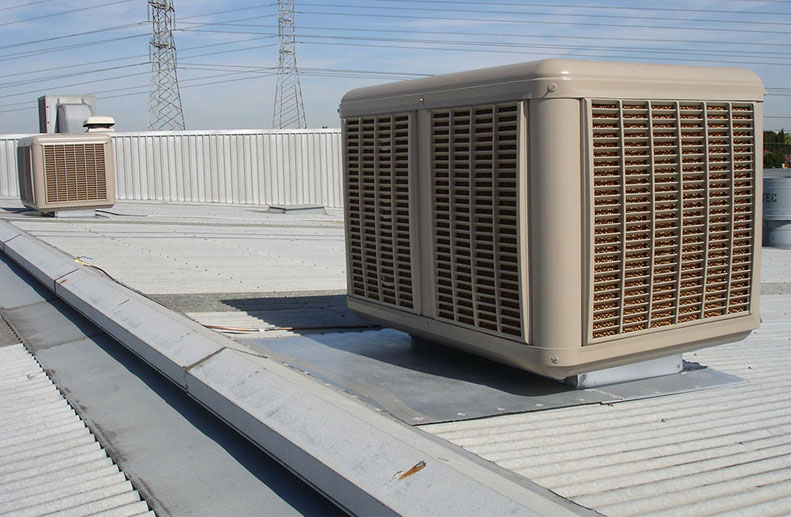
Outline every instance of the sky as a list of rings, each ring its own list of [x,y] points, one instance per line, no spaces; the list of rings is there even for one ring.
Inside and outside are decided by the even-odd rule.
[[[337,108],[342,95],[353,88],[432,75],[556,57],[750,68],[762,78],[766,91],[764,129],[791,129],[791,0],[654,0],[610,2],[599,0],[474,1],[470,0],[295,0],[296,55],[308,127],[339,127]],[[37,97],[47,94],[96,94],[98,114],[115,117],[117,131],[144,131],[147,126],[151,72],[149,49],[152,28],[147,0],[0,0],[0,133],[13,134],[38,132]],[[176,21],[174,35],[185,125],[187,129],[271,129],[278,59],[277,3],[243,0],[173,0]]]

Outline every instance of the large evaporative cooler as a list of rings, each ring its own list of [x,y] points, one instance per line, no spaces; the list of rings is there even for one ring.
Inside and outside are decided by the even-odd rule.
[[[111,207],[115,201],[114,158],[110,135],[95,134],[43,134],[23,139],[18,142],[17,156],[18,174],[21,201],[26,206],[44,213],[69,210],[85,210]]]
[[[758,325],[763,87],[758,77],[748,70],[565,60],[547,60],[357,89],[346,94],[339,108],[343,124],[347,247],[348,306],[360,314],[421,337],[431,339],[555,378],[641,361],[742,338]]]

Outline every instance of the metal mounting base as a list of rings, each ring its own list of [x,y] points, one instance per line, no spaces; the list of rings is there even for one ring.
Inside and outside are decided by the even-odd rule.
[[[83,209],[81,210],[65,210],[55,211],[53,215],[57,218],[77,218],[96,217],[96,210],[92,209]]]
[[[682,353],[627,365],[595,371],[568,377],[564,381],[577,389],[583,389],[643,379],[680,373],[683,369]]]

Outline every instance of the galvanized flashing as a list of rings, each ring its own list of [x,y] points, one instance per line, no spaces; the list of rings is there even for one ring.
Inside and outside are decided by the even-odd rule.
[[[20,235],[4,243],[3,252],[19,264],[48,288],[55,291],[55,280],[76,270],[80,267],[69,257],[57,250],[20,231]],[[0,226],[11,226],[4,222],[0,221]]]
[[[575,515],[573,511],[496,474],[449,449],[395,421],[372,411],[338,392],[327,389],[297,371],[286,369],[265,358],[248,356],[228,349],[187,372],[188,392],[241,432],[268,451],[281,451],[280,461],[332,498],[353,514],[374,514],[425,515],[439,512],[458,515],[489,513],[499,515]]]
[[[56,294],[109,334],[122,343],[182,388],[186,388],[185,370],[192,365],[221,350],[221,346],[200,334],[195,324],[186,320],[182,321],[165,313],[162,308],[137,294],[89,271],[79,270],[58,279],[56,283]]]
[[[5,243],[19,236],[20,232],[10,225],[6,223],[2,222],[0,225],[0,251],[5,252]]]

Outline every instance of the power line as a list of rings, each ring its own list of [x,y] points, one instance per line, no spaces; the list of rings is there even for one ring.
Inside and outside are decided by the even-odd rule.
[[[540,20],[525,20],[507,19],[450,17],[446,16],[440,17],[410,15],[376,14],[341,12],[300,11],[301,14],[309,14],[327,16],[346,16],[375,18],[420,20],[463,21],[529,24],[578,26],[578,22],[568,22]],[[681,27],[646,25],[636,25],[585,23],[585,27],[625,28],[629,29],[640,28],[668,30],[705,31],[719,32],[725,29],[719,28],[687,27]],[[745,29],[726,29],[730,32],[772,34],[786,35],[788,31],[772,31]]]
[[[271,47],[280,45],[276,43],[271,43],[273,44],[269,44],[247,47],[239,49],[232,49],[228,50],[205,53],[188,56],[183,56],[190,58],[211,56],[212,55],[217,55],[236,52],[241,52],[258,49]]]
[[[220,84],[231,82],[239,82],[252,79],[258,79],[266,77],[270,77],[276,75],[276,71],[268,74],[260,74],[255,76],[229,79],[195,84],[186,85],[181,88],[186,89],[197,87]],[[121,94],[112,96],[96,97],[100,99],[106,99],[123,97],[143,94],[147,92],[137,92],[135,93]],[[229,75],[228,73],[223,75]]]
[[[366,71],[358,70],[331,69],[313,68],[308,69],[300,68],[300,76],[307,76],[335,77],[348,78],[359,78],[389,80],[409,79],[413,79],[417,77],[428,77],[428,74],[419,74],[392,72]],[[180,69],[187,70],[220,71],[228,71],[227,68],[207,66],[188,66],[184,67],[180,66]],[[245,67],[245,70],[236,70],[240,73],[258,73],[275,69],[277,67]]]
[[[94,91],[94,94],[111,93],[115,92],[139,89],[146,89],[146,91],[139,93],[149,93],[150,84],[140,84],[142,85],[130,86]],[[230,75],[236,75],[250,73],[245,71],[241,72],[235,71],[233,72],[227,72],[220,74],[216,74],[183,80],[182,82],[188,83],[193,81],[221,77],[226,77]],[[10,107],[19,106],[24,104],[28,104],[28,102],[23,103],[1,104],[0,107]],[[143,74],[133,74],[126,76],[119,76],[112,79],[128,78],[128,77],[147,74],[147,72]],[[0,98],[4,98],[18,95],[7,95],[5,96],[0,96]],[[32,92],[25,92],[28,93],[37,93],[37,91]]]
[[[768,87],[769,94],[772,96],[781,96],[787,91],[777,88],[773,89]],[[242,52],[257,47],[247,47],[249,48],[236,49],[232,49],[215,53],[208,53],[209,55],[214,54],[237,52]],[[232,44],[235,42],[228,42],[224,43],[206,45],[202,45],[195,47],[190,47],[190,49],[202,48],[221,45]],[[437,48],[433,47],[416,47],[419,49],[429,49],[433,50]],[[75,83],[63,86],[63,87],[72,86],[87,83]],[[190,57],[201,57],[208,54],[201,54]],[[244,41],[260,39],[262,38],[250,38]],[[73,75],[80,75],[93,72],[91,71]],[[106,78],[99,81],[106,81],[114,78]],[[414,46],[404,47],[405,48],[414,49]],[[260,47],[271,46],[273,45],[263,45]],[[459,50],[454,48],[445,50]],[[139,56],[128,56],[131,57],[141,57]],[[136,65],[128,65],[132,67]],[[128,76],[120,76],[124,78]],[[32,92],[24,92],[27,93],[34,93]],[[4,97],[10,96],[9,94]],[[442,48],[437,50],[443,50]],[[95,80],[90,82],[96,82]]]
[[[338,69],[330,68],[300,67],[299,72],[302,76],[307,72],[343,72],[365,74],[394,75],[404,77],[429,77],[434,74],[413,73],[403,72],[382,71]],[[252,65],[226,64],[202,63],[186,63],[182,62],[179,68],[196,67],[203,67],[219,69],[225,69],[242,68],[250,70],[269,70],[276,69],[276,67],[263,67]]]
[[[2,23],[0,23],[0,26],[4,26],[21,23],[32,21],[79,12],[88,10],[92,10],[124,3],[128,3],[137,0],[117,0],[113,2],[75,9],[53,13],[25,19]]]
[[[128,74],[99,79],[95,79],[53,87],[53,89],[61,89],[76,86],[80,86],[88,84],[95,84],[93,83],[108,81],[144,75],[146,75],[150,72],[143,72],[139,73]],[[5,98],[40,93],[40,89],[10,94],[0,95],[0,98]]]
[[[275,67],[261,67],[256,71],[248,70],[226,71],[220,74],[215,74],[183,80],[182,83],[190,83],[207,79],[226,77],[234,77],[233,79],[229,79],[193,84],[184,85],[180,88],[188,88],[267,77],[276,76]],[[335,77],[354,77],[364,79],[379,79],[382,77],[374,77],[367,75],[372,72],[361,70],[326,69],[318,68],[300,68],[300,75],[305,76],[324,77],[328,76]],[[147,84],[96,91],[95,94],[110,93],[131,90],[148,88]],[[104,99],[146,94],[147,90],[131,93],[118,95],[98,97]],[[0,113],[5,113],[32,109],[36,109],[34,105],[24,108],[0,111]],[[19,103],[0,105],[0,108],[20,106],[30,103]],[[791,88],[774,87],[767,89],[778,90],[791,90]],[[766,116],[763,118],[790,118],[782,116]],[[250,77],[238,77],[238,75],[255,74]],[[400,74],[400,72],[383,72],[389,74]],[[212,65],[219,67],[234,65]],[[414,74],[402,73],[406,77]],[[118,78],[124,78],[128,76],[119,76]],[[266,73],[259,71],[266,69]]]
[[[96,45],[138,37],[146,35],[144,34],[99,40],[67,46],[52,47],[15,54],[0,55],[0,60],[7,60],[60,51]],[[743,42],[733,41],[677,40],[673,41],[680,43],[704,43],[722,45],[776,46],[776,43]],[[4,46],[0,48],[8,48],[52,40],[59,39],[110,30],[114,28],[104,28],[95,30],[32,41]],[[403,32],[448,34],[457,34],[462,35],[466,33],[431,31],[398,31],[391,29],[371,29],[349,28],[344,29],[322,28],[328,30],[364,31]],[[535,37],[569,39],[592,39],[601,40],[597,37],[549,35],[534,35]],[[612,38],[625,41],[670,42],[666,39],[645,38]],[[235,20],[225,22],[203,23],[199,25],[218,25],[229,24]],[[148,22],[137,22],[137,23],[116,27],[123,28]],[[497,35],[499,34],[477,32],[469,34],[486,35]],[[186,22],[195,26],[197,22]],[[247,26],[242,23],[237,26]],[[302,27],[306,29],[314,27]],[[263,17],[275,16],[267,15]],[[523,35],[513,35],[521,37]]]
[[[417,74],[405,72],[377,72],[361,70],[328,69],[322,68],[300,68],[300,75],[305,76],[318,76],[322,73],[327,72],[335,72],[337,76],[344,72],[351,77],[370,78],[371,73],[400,75],[406,78],[413,77],[417,75],[429,76],[431,74]],[[272,71],[277,67],[246,67],[257,70],[226,71],[220,74],[216,74],[183,80],[182,83],[187,83],[200,80],[235,75],[242,75],[250,73],[255,73],[261,75],[260,70]],[[138,86],[115,88],[93,92],[97,94],[114,92],[134,89],[149,88],[148,84],[136,85]],[[100,81],[108,81],[114,79],[120,79],[143,74],[130,74],[103,79]],[[20,106],[28,104],[28,102],[19,102],[21,103],[4,104],[0,105],[0,108]],[[791,88],[770,87],[766,90],[791,90]],[[783,94],[779,94],[770,93],[766,96],[774,97],[779,96],[786,96]],[[207,64],[207,66],[222,67],[230,67],[235,65],[211,65]],[[0,96],[0,98],[4,98],[18,95],[10,95]],[[188,67],[179,65],[179,68],[188,69]],[[38,93],[36,91],[24,93]],[[71,85],[64,85],[61,87],[67,87]],[[270,73],[265,76],[275,75]],[[189,86],[181,86],[185,88]]]
[[[385,45],[380,45],[364,43],[347,43],[324,41],[319,42],[309,41],[300,41],[302,44],[364,47],[379,48],[399,48],[417,50],[444,51],[450,51],[457,52],[462,50],[467,52],[503,54],[530,55],[541,55],[556,56],[558,52],[546,52],[538,50],[522,51],[512,51],[501,49],[481,49],[457,47],[436,47],[395,45],[391,44]],[[639,56],[641,59],[664,62],[694,62],[714,64],[759,64],[776,65],[779,63],[760,63],[753,61],[725,60],[685,59],[671,59],[660,57]],[[635,59],[635,56],[626,56],[610,54],[596,53],[580,53],[576,56],[583,57],[592,57],[616,59]]]
[[[195,15],[192,15],[180,18],[180,21],[219,14],[223,14],[262,8],[265,7],[272,7],[277,5],[277,3],[268,3],[254,6],[245,7],[233,9],[226,9],[207,13],[203,13]]]
[[[96,64],[111,62],[123,61],[129,59],[148,58],[147,54],[139,55],[122,57],[106,59],[88,62],[64,65],[56,67],[50,67],[22,72],[18,72],[11,74],[6,74],[5,77],[13,77],[23,75],[28,75],[42,72],[46,72],[68,68],[69,69]]]
[[[90,74],[116,70],[140,66],[150,64],[149,60],[141,63],[130,64],[85,71],[75,72],[72,73],[33,79],[11,83],[0,84],[0,89],[6,89],[41,82],[45,82],[50,80],[67,78],[77,76],[82,76]]]
[[[67,68],[72,68],[110,62],[125,61],[123,60],[134,59],[147,58],[149,54],[141,54],[137,55],[133,55],[79,63],[64,65],[56,67],[50,67],[22,72],[18,72],[10,74],[5,74],[5,77],[11,77],[23,75],[28,75],[36,73],[45,72]],[[180,52],[181,55],[191,50],[221,46],[250,41],[254,41],[273,38],[275,36],[264,36],[262,37],[246,38],[229,42],[215,43],[183,48]],[[193,56],[185,56],[192,58],[229,52],[242,51],[272,46],[274,45],[267,45],[257,46],[218,52],[214,53],[200,54]]]
[[[487,36],[552,39],[573,39],[602,41],[602,36],[579,36],[546,34],[502,33],[459,31],[424,31],[413,29],[396,29],[378,28],[372,29],[360,28],[300,26],[300,30],[327,30],[349,32],[380,32],[416,34],[478,36]],[[699,40],[656,38],[633,38],[620,36],[606,38],[613,41],[632,41],[666,43],[679,43],[725,45],[777,47],[777,43],[750,42],[730,40],[726,41]],[[204,24],[209,25],[269,28],[274,30],[275,26],[251,24],[240,24],[220,22]],[[254,32],[216,31],[234,34],[261,34]],[[194,28],[175,29],[179,31],[212,32],[208,30],[200,31]]]
[[[412,30],[348,28],[301,26],[302,30],[325,30],[329,31],[378,33],[393,33],[439,35],[502,37],[507,37],[529,39],[535,38],[542,39],[573,39],[602,41],[602,37],[586,36],[542,35],[506,33],[489,33],[462,31],[430,31]],[[677,49],[653,47],[649,48],[637,48],[633,46],[627,47],[610,47],[608,48],[633,52],[666,53],[715,55],[735,55],[746,56],[750,55],[765,56],[787,56],[787,53],[779,52],[732,50],[707,50]],[[226,23],[214,23],[210,25],[261,28],[275,28],[267,25]],[[646,41],[670,43],[670,40],[665,40],[638,38],[610,38],[616,41]],[[194,29],[179,29],[188,32],[192,31],[201,32]],[[227,33],[247,34],[247,32],[234,32],[228,31]],[[773,43],[766,46],[777,46]],[[568,48],[579,48],[570,45]],[[698,40],[693,43],[703,43]],[[547,47],[542,42],[541,47]],[[675,39],[675,43],[681,42]]]
[[[23,4],[18,4],[18,5],[1,8],[0,7],[0,11],[14,10],[15,9],[24,8],[44,3],[47,3],[58,0],[39,0],[37,1],[30,2]]]
[[[41,39],[5,45],[0,46],[0,49],[10,48],[23,46],[63,39],[64,39],[103,32],[128,28],[147,24],[148,20],[139,22],[88,31]]]
[[[241,18],[233,20],[228,20],[221,22],[183,22],[179,19],[179,23],[186,23],[194,26],[193,28],[205,26],[215,25],[219,23],[225,24],[226,23],[230,24],[241,21],[246,21],[259,19],[276,17],[278,15],[273,13],[272,14],[260,15],[258,16]]]
[[[719,64],[787,65],[787,61],[759,61],[755,59],[699,59],[692,56],[683,59],[677,58],[643,56],[652,50],[621,49],[616,47],[598,50],[594,47],[584,47],[564,45],[527,44],[508,42],[490,42],[458,41],[400,38],[386,38],[322,35],[301,35],[298,43],[316,45],[355,46],[377,48],[399,48],[419,50],[464,51],[509,54],[531,54],[557,56],[557,52],[547,52],[540,49],[554,48],[568,50],[576,50],[578,56],[611,58],[616,59],[634,59],[638,57],[649,60],[669,62],[693,62]],[[389,42],[444,45],[451,44],[461,46],[453,47],[436,47],[395,45],[389,46],[358,43],[353,45],[332,41],[305,41],[309,39]],[[248,32],[196,29],[197,32],[244,34],[266,34],[258,32]],[[610,51],[632,52],[638,55],[621,55],[609,53],[601,53]],[[508,47],[505,49],[474,49],[470,46],[501,47]],[[512,47],[519,47],[527,49],[536,49],[529,52],[507,50]]]
[[[609,6],[585,5],[555,4],[518,2],[488,2],[453,0],[372,0],[380,2],[447,4],[488,6],[531,7],[566,8],[598,10],[633,11],[650,11],[698,13],[735,14],[758,15],[791,16],[791,13],[763,12],[728,10],[679,8],[660,7],[656,8],[650,7],[643,7],[623,6],[619,7]]]
[[[131,59],[147,58],[148,54],[142,54],[94,61],[33,70],[11,74],[6,74],[6,77],[12,77],[56,70],[68,68],[72,68],[96,64],[121,61]],[[220,46],[229,45],[240,42],[255,41],[263,39],[270,39],[275,36],[267,36],[263,37],[247,38],[241,40],[188,47],[182,49],[181,54],[187,51]],[[189,58],[201,57],[236,52],[242,52],[257,49],[275,46],[277,44],[267,44],[222,51],[185,56]],[[75,73],[75,75],[81,75],[85,73],[93,73],[94,71],[83,72]],[[149,61],[144,62],[149,64]]]
[[[445,13],[450,12],[472,14],[499,15],[516,15],[545,16],[567,18],[579,18],[580,14],[529,12],[518,12],[498,10],[480,10],[449,8],[405,7],[373,6],[360,6],[345,4],[307,3],[301,1],[300,5],[316,7],[360,8],[377,10],[439,12]],[[735,21],[731,20],[676,18],[670,17],[625,15],[621,14],[614,18],[625,19],[663,21],[675,21],[705,23],[721,23],[755,25],[763,25],[786,26],[785,22],[754,21],[744,20]],[[585,18],[602,18],[611,19],[615,17],[608,14],[585,14]]]
[[[268,78],[276,75],[275,67],[271,67],[272,72],[264,73],[245,71],[229,72],[185,80],[184,82],[200,80],[216,77],[222,77],[235,76],[254,73],[255,75],[248,77],[236,77],[229,79],[193,84],[184,85],[180,87],[183,89],[234,82],[238,82],[253,79]],[[97,99],[108,99],[147,94],[147,91],[129,93],[109,96],[97,96]],[[148,85],[139,85],[136,86],[94,92],[97,94],[136,89],[148,88]],[[0,113],[7,113],[34,109],[37,107],[31,104],[31,106],[14,109],[0,111]],[[304,73],[300,72],[300,75],[323,77],[324,75],[320,72],[308,72]],[[0,107],[9,107],[22,105],[23,103],[0,105]],[[359,78],[364,79],[371,79],[367,76],[360,73]],[[358,77],[351,75],[344,75],[340,77]]]
[[[42,54],[46,54],[91,46],[141,37],[148,36],[148,34],[139,34],[119,37],[76,44],[66,46],[54,47],[43,49],[12,54],[0,55],[0,61],[6,61],[15,60]]]

